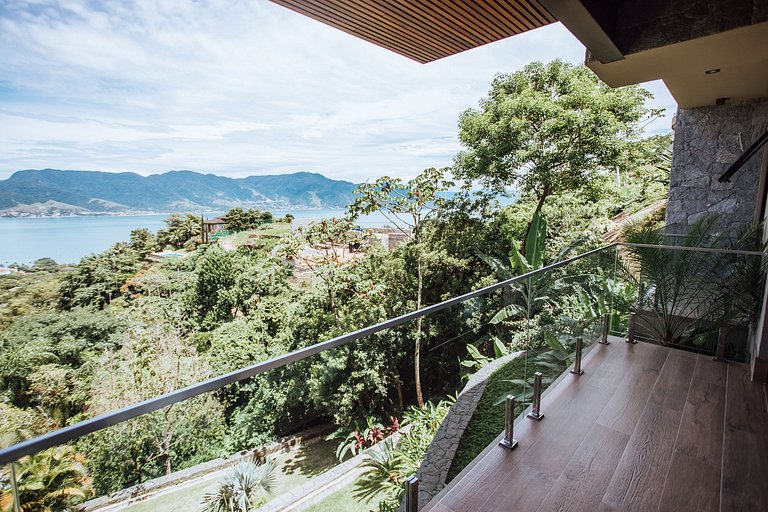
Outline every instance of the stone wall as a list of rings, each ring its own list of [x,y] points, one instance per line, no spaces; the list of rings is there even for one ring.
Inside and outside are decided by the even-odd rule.
[[[473,374],[446,416],[429,446],[417,474],[419,481],[419,500],[420,508],[424,506],[445,487],[448,474],[462,435],[473,416],[478,403],[484,393],[489,377],[503,365],[520,356],[523,352],[516,352],[507,356],[497,359],[486,365],[477,372]],[[404,512],[404,505],[400,505],[400,511]]]
[[[615,21],[609,30],[617,46],[624,55],[632,54],[659,47],[703,37],[746,26],[757,24],[768,20],[768,0],[624,0],[620,1],[590,0],[593,2],[608,4],[616,8]]]
[[[723,214],[721,229],[753,224],[762,153],[758,153],[732,178],[730,183],[719,183],[717,179],[768,127],[768,98],[758,100],[736,105],[721,105],[678,110],[676,120],[669,197],[666,217],[667,231],[674,234],[686,233],[689,227],[708,212]]]

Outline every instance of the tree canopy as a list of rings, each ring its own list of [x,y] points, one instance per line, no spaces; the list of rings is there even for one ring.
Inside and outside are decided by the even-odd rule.
[[[587,68],[556,60],[547,64],[533,62],[518,72],[496,75],[487,97],[481,100],[479,108],[466,110],[459,118],[459,138],[465,149],[457,157],[454,173],[457,178],[479,183],[492,193],[504,193],[508,187],[518,187],[523,193],[532,193],[538,202],[534,212],[539,212],[549,196],[568,191],[595,188],[599,170],[617,165],[624,154],[639,137],[641,120],[660,113],[645,106],[645,100],[651,97],[650,93],[640,87],[632,86],[614,89],[603,83]]]

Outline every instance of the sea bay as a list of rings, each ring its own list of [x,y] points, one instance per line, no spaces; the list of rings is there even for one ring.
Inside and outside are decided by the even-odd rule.
[[[149,215],[53,217],[30,218],[0,218],[0,265],[6,266],[13,263],[28,264],[39,258],[50,257],[60,263],[77,263],[83,256],[104,251],[116,242],[128,240],[131,230],[139,228],[145,228],[155,232],[164,226],[163,220],[170,214],[153,214]],[[293,225],[305,224],[313,220],[343,216],[346,211],[334,209],[313,209],[309,210],[271,210],[276,217],[281,217],[288,213],[294,216]],[[369,228],[385,226],[387,222],[382,214],[372,214],[360,218],[358,222],[360,226]],[[217,214],[205,214],[206,218],[213,217]]]

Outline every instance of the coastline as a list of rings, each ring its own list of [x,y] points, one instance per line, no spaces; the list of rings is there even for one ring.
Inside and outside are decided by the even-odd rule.
[[[170,213],[145,213],[141,214],[50,216],[40,217],[0,217],[0,238],[10,243],[0,244],[0,267],[9,264],[30,264],[38,258],[49,257],[62,264],[75,263],[87,255],[102,252],[117,242],[129,240],[131,230],[143,228],[154,232],[165,226],[164,220]],[[269,210],[277,217],[290,213],[294,218],[292,225],[299,226],[321,218],[340,217],[345,213],[345,209],[306,208],[308,209],[275,209]],[[359,218],[359,224],[364,227],[382,227],[390,223],[381,215],[373,214]],[[204,215],[222,214],[212,211]]]

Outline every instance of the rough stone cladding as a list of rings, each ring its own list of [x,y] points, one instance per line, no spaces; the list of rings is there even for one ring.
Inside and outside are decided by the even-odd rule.
[[[768,98],[737,105],[712,106],[678,110],[675,126],[673,157],[670,179],[669,199],[666,216],[667,232],[675,234],[684,234],[692,224],[709,212],[721,214],[721,229],[736,229],[753,223],[762,157],[762,151],[754,156],[734,175],[729,183],[721,183],[716,180],[768,127]]]
[[[483,395],[489,379],[494,372],[509,362],[523,354],[522,352],[516,352],[490,362],[472,375],[446,416],[429,446],[419,469],[416,474],[419,479],[419,503],[421,508],[439,493],[445,486],[449,470],[463,434],[474,414],[476,408]],[[403,502],[397,512],[405,512],[405,506]]]

